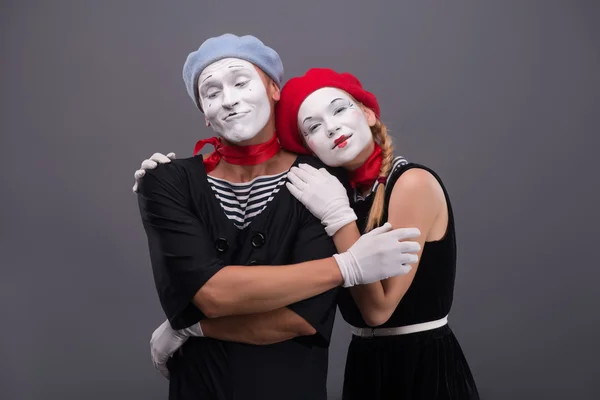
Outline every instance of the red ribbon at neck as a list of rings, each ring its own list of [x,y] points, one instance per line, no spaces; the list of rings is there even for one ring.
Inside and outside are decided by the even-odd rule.
[[[374,150],[365,163],[355,170],[349,172],[350,185],[362,192],[371,188],[377,179],[380,183],[385,183],[385,177],[380,177],[379,175],[382,163],[382,151],[380,145],[376,143],[374,145]]]
[[[203,160],[207,173],[211,172],[217,165],[221,159],[231,164],[240,165],[255,165],[260,164],[270,159],[279,152],[280,146],[276,133],[270,140],[262,144],[245,146],[235,146],[223,144],[220,138],[214,137],[201,140],[196,143],[193,154],[195,156],[199,153],[206,144],[212,144],[216,150]]]

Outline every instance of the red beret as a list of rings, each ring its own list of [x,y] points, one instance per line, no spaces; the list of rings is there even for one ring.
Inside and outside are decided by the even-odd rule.
[[[297,118],[300,106],[307,97],[316,90],[327,87],[331,87],[343,90],[374,112],[379,119],[380,115],[380,108],[376,97],[371,93],[363,89],[362,85],[356,77],[349,73],[339,73],[331,69],[319,68],[314,68],[307,71],[305,75],[291,79],[282,87],[280,99],[276,104],[275,113],[276,129],[282,149],[299,154],[310,154],[310,150],[306,149],[298,127]]]

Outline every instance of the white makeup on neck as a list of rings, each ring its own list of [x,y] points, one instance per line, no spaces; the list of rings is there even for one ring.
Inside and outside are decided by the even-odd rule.
[[[322,88],[310,94],[301,105],[298,115],[298,126],[308,146],[324,164],[334,167],[341,166],[355,159],[373,140],[372,133],[366,118],[360,106],[344,91],[334,88]]]
[[[233,58],[227,58],[215,62],[206,67],[201,73],[198,80],[199,98],[206,118],[216,133],[224,139],[233,143],[239,143],[253,138],[266,126],[271,115],[271,107],[265,85],[254,65],[247,61]]]

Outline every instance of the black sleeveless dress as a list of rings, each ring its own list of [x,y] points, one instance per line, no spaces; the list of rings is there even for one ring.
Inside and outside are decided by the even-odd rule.
[[[348,351],[343,390],[343,400],[436,400],[449,399],[456,400],[479,399],[478,392],[470,369],[460,346],[449,325],[431,330],[403,335],[368,338],[353,336]],[[389,320],[379,327],[396,327],[438,320],[448,315],[452,304],[456,265],[456,248],[454,220],[448,194],[439,176],[428,167],[408,162],[398,156],[386,184],[385,212],[383,221],[387,221],[387,210],[393,186],[402,174],[412,168],[422,168],[431,173],[443,188],[448,208],[448,227],[445,235],[440,241],[426,242],[414,280]],[[368,327],[360,313],[348,290],[344,289],[341,293],[338,302],[341,314],[348,323],[356,327]],[[368,195],[365,199],[355,197],[353,207],[358,217],[359,229],[363,232],[374,195]]]

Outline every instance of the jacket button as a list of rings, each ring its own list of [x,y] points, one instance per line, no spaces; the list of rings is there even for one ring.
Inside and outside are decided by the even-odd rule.
[[[263,246],[265,242],[265,237],[262,233],[258,233],[254,235],[251,242],[252,246],[256,248],[259,248]]]
[[[221,239],[216,240],[215,244],[215,248],[220,252],[225,252],[227,251],[229,246],[228,245],[227,240],[223,238],[219,238]]]

